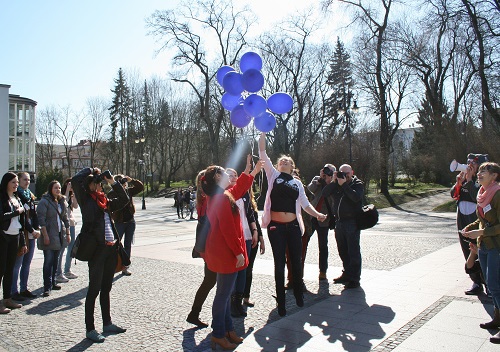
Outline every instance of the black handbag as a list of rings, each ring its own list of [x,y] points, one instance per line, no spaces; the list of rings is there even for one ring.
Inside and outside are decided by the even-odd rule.
[[[371,228],[375,226],[378,222],[379,216],[378,212],[376,208],[373,204],[368,204],[370,205],[363,206],[361,210],[358,214],[356,218],[356,222],[359,230],[363,230]]]
[[[84,233],[80,233],[76,238],[71,251],[71,257],[77,259],[81,261],[89,261],[93,256],[95,252],[96,248],[96,241],[94,237]]]
[[[195,258],[200,257],[199,253],[201,253],[205,251],[206,242],[208,234],[210,230],[210,224],[207,216],[206,215],[199,217],[198,222],[196,229],[196,236],[195,245],[192,252],[192,257]]]

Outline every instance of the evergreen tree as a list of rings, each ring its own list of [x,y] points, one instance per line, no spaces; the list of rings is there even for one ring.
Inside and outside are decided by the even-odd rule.
[[[128,174],[130,171],[130,159],[125,157],[125,151],[130,150],[128,143],[128,134],[129,126],[131,123],[132,114],[130,90],[126,82],[122,68],[119,68],[118,74],[118,78],[114,80],[115,84],[115,88],[111,90],[114,95],[112,102],[112,106],[109,108],[110,112],[111,125],[111,135],[109,141],[112,153],[111,160],[116,165],[110,165]]]
[[[342,134],[350,133],[355,125],[352,114],[348,115],[345,113],[341,114],[339,110],[349,108],[351,105],[352,99],[354,95],[352,91],[353,86],[352,71],[350,56],[341,40],[338,36],[334,54],[329,65],[329,72],[327,80],[327,85],[331,88],[331,93],[326,102],[326,109],[332,120],[330,128],[332,135],[338,126],[343,122],[345,123],[345,128]]]

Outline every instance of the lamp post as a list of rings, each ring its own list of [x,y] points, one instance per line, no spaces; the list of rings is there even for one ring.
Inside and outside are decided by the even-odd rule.
[[[141,175],[141,166],[142,168],[142,176],[143,184],[145,184],[145,160],[138,159],[139,169],[139,175]],[[145,192],[143,189],[142,196],[142,209],[144,210],[146,209],[145,196]],[[145,142],[145,139],[143,136],[134,140],[136,144],[142,143],[141,144]]]
[[[349,162],[352,167],[352,149],[351,122],[352,112],[356,113],[359,109],[357,105],[357,101],[355,99],[351,108],[350,104],[350,100],[352,95],[353,94],[349,91],[347,95],[347,102],[343,103],[339,101],[338,112],[342,114],[344,114],[346,121],[346,125],[348,137],[349,147]]]
[[[141,166],[142,168],[143,181],[144,183],[145,175],[145,169],[144,160],[139,159],[138,161],[139,167],[139,173],[141,173]],[[145,191],[143,188],[142,197],[142,209],[144,210],[146,209],[145,198]]]

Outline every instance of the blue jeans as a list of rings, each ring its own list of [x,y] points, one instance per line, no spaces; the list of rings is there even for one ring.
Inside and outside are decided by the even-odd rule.
[[[227,331],[232,331],[234,328],[230,313],[231,293],[233,292],[238,272],[233,272],[235,273],[225,274],[217,273],[217,286],[212,308],[212,328],[213,330],[212,335],[216,338],[223,338]]]
[[[489,291],[492,297],[493,301],[495,307],[500,309],[500,250],[495,248],[491,249],[487,249],[482,242],[478,252],[481,267]]]
[[[237,277],[235,285],[235,293],[238,293],[243,294],[245,289],[246,281],[246,272],[247,268],[244,269],[239,271],[238,272]],[[247,254],[249,257],[252,247],[252,240],[246,240],[245,242],[246,246]]]
[[[52,290],[52,286],[56,284],[55,278],[57,269],[58,259],[60,250],[43,250],[44,257],[43,270],[44,292]]]
[[[297,220],[287,223],[279,223],[272,220],[267,227],[268,235],[271,244],[274,260],[274,268],[276,291],[278,301],[284,303],[285,297],[284,281],[285,277],[284,273],[286,257],[285,255],[287,246],[289,251],[292,271],[292,275],[294,294],[296,297],[302,294],[302,288],[303,284],[302,277],[302,234]]]
[[[326,273],[328,268],[328,241],[329,227],[323,227],[319,226],[318,221],[313,218],[312,224],[313,234],[315,230],[318,236],[319,258],[319,271]]]
[[[29,239],[28,246],[28,252],[22,256],[18,256],[14,265],[12,284],[11,292],[13,296],[14,295],[27,290],[27,284],[30,271],[30,267],[32,259],[34,254],[36,243],[36,239]],[[18,279],[20,279],[20,289],[18,292]]]
[[[359,283],[360,279],[362,259],[360,249],[360,231],[358,228],[354,219],[348,219],[346,220],[338,220],[335,229],[335,234],[339,255],[342,261],[344,273],[343,273],[347,278],[350,281]]]
[[[123,245],[125,250],[129,255],[131,258],[131,246],[133,242],[134,235],[136,227],[136,223],[134,219],[130,221],[125,223],[115,223],[115,226],[121,241],[123,236],[125,236],[124,243]]]
[[[71,253],[75,240],[75,226],[70,226],[70,242],[67,247],[66,252],[66,257],[65,262],[64,273],[68,272],[70,271],[72,258],[71,257]],[[62,260],[64,256],[65,248],[61,248],[60,253],[58,259],[58,265],[56,275],[58,275],[62,274]]]

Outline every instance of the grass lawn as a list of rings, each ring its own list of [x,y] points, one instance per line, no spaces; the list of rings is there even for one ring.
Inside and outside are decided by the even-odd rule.
[[[426,183],[417,183],[415,184],[401,183],[397,183],[389,189],[389,198],[377,191],[375,184],[370,184],[370,188],[366,197],[367,203],[373,203],[376,207],[380,209],[401,204],[426,197],[449,190],[449,188],[438,184]],[[455,211],[451,209],[451,204],[443,207],[440,211]],[[454,201],[450,202],[454,204]]]

